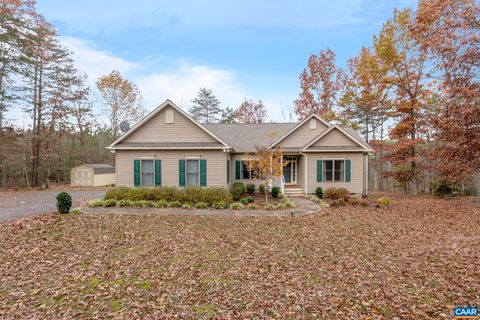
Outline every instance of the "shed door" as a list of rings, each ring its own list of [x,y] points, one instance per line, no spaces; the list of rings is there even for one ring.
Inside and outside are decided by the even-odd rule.
[[[91,185],[90,177],[90,173],[89,170],[77,170],[76,175],[76,185],[83,186],[87,186]]]

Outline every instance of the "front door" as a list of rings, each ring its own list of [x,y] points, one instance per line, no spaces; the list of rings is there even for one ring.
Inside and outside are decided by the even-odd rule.
[[[295,156],[285,156],[283,161],[288,161],[288,163],[283,169],[283,173],[285,181],[285,184],[295,185],[297,183],[296,179],[297,175],[297,157]]]

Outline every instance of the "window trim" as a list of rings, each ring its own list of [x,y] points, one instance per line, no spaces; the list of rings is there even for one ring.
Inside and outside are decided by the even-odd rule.
[[[323,182],[330,183],[346,183],[346,158],[322,158],[322,170]],[[335,161],[343,161],[344,165],[343,174],[342,180],[335,180]],[[332,161],[332,180],[330,181],[325,179],[327,178],[325,166],[327,166],[326,165],[326,161]]]
[[[185,157],[185,187],[190,186],[200,186],[201,184],[201,176],[200,161],[200,157]],[[188,181],[188,161],[197,161],[198,165],[198,174],[197,172],[198,178],[198,184],[189,184]]]
[[[140,157],[140,187],[154,187],[155,185],[155,157]],[[151,160],[153,165],[153,184],[151,185],[144,185],[143,182],[143,161],[145,160]]]
[[[251,169],[253,168],[249,168],[249,178],[244,178],[243,171],[243,164],[244,162],[259,161],[254,159],[252,160],[248,160],[240,159],[240,170],[241,168],[240,176],[240,180],[253,180],[258,179],[253,177],[254,170]],[[261,176],[260,179],[262,179]],[[248,168],[248,165],[247,166]]]

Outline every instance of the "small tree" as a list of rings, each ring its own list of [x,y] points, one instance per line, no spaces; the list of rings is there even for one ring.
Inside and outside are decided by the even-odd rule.
[[[283,169],[289,162],[282,162],[282,151],[280,147],[273,149],[266,147],[261,147],[257,146],[255,154],[246,153],[244,157],[246,159],[249,168],[252,172],[254,176],[253,179],[262,179],[267,187],[267,192],[265,192],[265,200],[268,204],[268,197],[270,189],[269,187],[274,179],[279,179],[282,175]]]
[[[212,89],[200,88],[195,99],[191,100],[193,104],[189,111],[192,117],[196,120],[202,123],[212,123],[217,122],[222,115],[222,110],[220,107],[220,102],[213,93]]]
[[[266,109],[262,101],[260,100],[256,103],[251,100],[246,100],[235,110],[235,118],[241,123],[263,123],[266,121],[267,113]]]

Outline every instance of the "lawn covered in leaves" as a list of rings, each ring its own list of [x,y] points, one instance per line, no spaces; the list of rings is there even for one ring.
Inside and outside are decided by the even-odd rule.
[[[177,316],[183,318],[383,318],[452,318],[452,306],[478,305],[480,301],[480,208],[477,202],[457,200],[444,200],[422,197],[394,196],[390,208],[339,207],[302,217],[216,217],[157,215],[102,215],[98,214],[48,215],[0,224],[0,318],[167,318]]]

